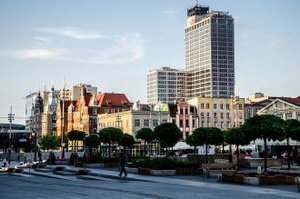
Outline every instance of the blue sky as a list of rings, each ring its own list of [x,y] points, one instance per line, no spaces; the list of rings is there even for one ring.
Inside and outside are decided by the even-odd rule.
[[[57,0],[50,1],[28,0],[24,1],[10,0],[0,0],[0,70],[1,74],[0,122],[8,122],[7,117],[11,105],[16,118],[14,122],[23,123],[24,118],[25,102],[23,98],[31,92],[45,89],[49,90],[52,85],[57,89],[62,88],[64,79],[68,87],[80,83],[86,83],[98,87],[98,92],[123,92],[133,102],[139,100],[146,104],[146,73],[151,69],[167,66],[174,68],[184,69],[184,29],[186,25],[186,9],[195,5],[196,0],[132,0],[128,1],[94,0]],[[236,78],[236,93],[241,97],[246,97],[255,92],[261,92],[271,96],[288,96],[293,97],[300,96],[299,81],[300,67],[300,55],[299,51],[300,41],[299,11],[300,1],[290,0],[199,0],[199,4],[210,6],[210,10],[227,11],[235,17],[235,56]]]

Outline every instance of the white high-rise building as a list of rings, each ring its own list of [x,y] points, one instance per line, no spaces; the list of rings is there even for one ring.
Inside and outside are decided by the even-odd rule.
[[[200,97],[229,97],[234,96],[235,81],[234,52],[234,20],[232,16],[225,12],[213,11],[209,12],[209,7],[195,5],[195,6],[187,10],[187,25],[185,29],[185,69],[189,74],[187,80],[187,98]]]
[[[226,12],[214,11],[209,11],[209,7],[196,5],[187,10],[187,25],[185,29],[185,70],[179,71],[180,70],[163,67],[162,69],[151,70],[147,74],[147,97],[148,103],[156,103],[160,101],[168,103],[177,100],[188,100],[197,97],[206,97],[229,98],[234,96],[235,86],[234,41],[234,18]]]
[[[161,67],[163,68],[151,70],[147,74],[147,102],[150,104],[155,104],[159,102],[166,103],[173,103],[177,100],[184,100],[185,98],[185,80],[186,76],[184,70],[172,69],[169,67]]]

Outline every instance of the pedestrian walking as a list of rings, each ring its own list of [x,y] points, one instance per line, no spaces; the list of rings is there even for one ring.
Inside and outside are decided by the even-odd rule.
[[[6,158],[5,157],[3,160],[3,166],[5,169],[7,162]]]
[[[40,150],[38,152],[39,163],[42,163],[42,154]]]
[[[127,172],[125,168],[125,165],[127,161],[127,155],[124,150],[121,150],[120,157],[120,172],[119,176],[122,177],[123,171],[125,175],[124,177],[128,176],[127,175]]]

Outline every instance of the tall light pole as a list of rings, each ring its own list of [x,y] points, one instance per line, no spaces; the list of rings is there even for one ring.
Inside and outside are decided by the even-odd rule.
[[[10,106],[10,113],[8,115],[8,120],[10,124],[9,134],[8,147],[9,147],[8,150],[8,160],[9,166],[10,168],[11,156],[11,152],[12,148],[11,143],[11,136],[12,122],[14,119],[14,115],[16,114],[12,114],[12,106]]]
[[[65,145],[64,140],[64,132],[65,126],[64,124],[65,120],[64,122],[65,110],[65,100],[64,102],[65,94],[65,84],[63,89],[62,96],[62,110],[61,125],[61,143],[62,151],[61,158],[65,158],[65,153],[64,149]]]
[[[35,101],[34,107],[35,129],[34,147],[34,161],[38,160],[37,159],[37,137],[39,136],[40,126],[40,122],[41,122],[40,118],[43,111],[43,100],[41,96],[40,97],[40,92],[39,92],[37,97]]]

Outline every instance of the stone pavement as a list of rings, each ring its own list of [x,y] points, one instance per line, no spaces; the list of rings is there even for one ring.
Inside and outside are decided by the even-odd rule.
[[[118,168],[102,168],[99,166],[90,164],[85,168],[76,167],[68,165],[49,165],[44,169],[37,169],[35,170],[29,167],[23,166],[15,162],[11,162],[11,167],[20,167],[24,170],[20,173],[14,173],[11,175],[35,175],[52,178],[57,178],[67,180],[78,180],[82,179],[93,180],[103,180],[107,181],[114,180],[118,180],[121,178],[117,175],[119,174]],[[219,181],[216,175],[208,179],[198,175],[188,175],[162,176],[156,176],[142,175],[133,173],[129,173],[125,180],[130,181],[143,181],[163,183],[181,185],[198,186],[199,184],[207,186],[223,186],[227,184]],[[275,189],[281,191],[294,192],[298,189],[296,185],[239,185],[244,187],[247,186],[261,188],[268,188]],[[60,166],[65,167],[64,172],[60,172],[60,174],[54,174],[53,171],[55,168]],[[78,170],[82,170],[84,169],[89,170],[88,175],[74,175]]]

